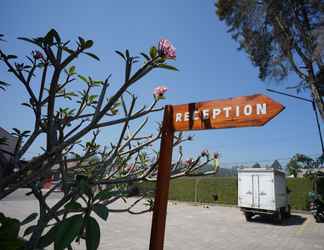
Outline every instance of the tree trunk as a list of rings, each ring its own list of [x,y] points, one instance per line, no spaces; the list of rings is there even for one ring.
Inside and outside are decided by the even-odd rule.
[[[311,83],[310,84],[310,88],[318,110],[323,121],[324,121],[324,104],[321,96],[320,95],[319,91],[315,84]]]

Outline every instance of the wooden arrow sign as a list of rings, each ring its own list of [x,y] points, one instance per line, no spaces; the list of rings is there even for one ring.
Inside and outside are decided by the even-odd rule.
[[[260,94],[249,96],[244,96],[233,98],[203,102],[180,105],[173,105],[173,128],[175,131],[198,130],[224,128],[246,127],[251,126],[262,126],[272,119],[284,109],[284,106],[268,97]]]
[[[162,128],[161,145],[158,169],[157,181],[154,205],[151,230],[150,250],[163,250],[167,206],[171,166],[174,131],[198,130],[224,128],[229,128],[253,126],[262,126],[273,118],[284,109],[284,106],[263,95],[258,94],[250,96],[245,96],[227,99],[180,105],[169,105],[165,107],[164,114],[164,119]]]

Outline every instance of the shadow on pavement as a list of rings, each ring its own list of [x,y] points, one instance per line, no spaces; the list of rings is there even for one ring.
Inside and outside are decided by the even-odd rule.
[[[298,215],[292,215],[287,219],[286,219],[280,224],[276,223],[274,219],[270,216],[261,216],[257,215],[252,218],[251,222],[260,223],[277,225],[284,226],[302,225],[306,220],[306,217],[305,217]]]

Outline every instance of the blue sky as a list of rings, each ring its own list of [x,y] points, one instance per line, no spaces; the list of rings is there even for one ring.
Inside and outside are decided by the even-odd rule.
[[[144,79],[133,88],[143,103],[150,104],[154,87],[164,85],[168,87],[167,98],[162,104],[178,104],[262,93],[267,95],[283,104],[287,108],[274,119],[263,127],[253,128],[227,129],[192,132],[195,138],[194,142],[185,145],[185,153],[187,157],[198,153],[203,149],[220,152],[223,165],[228,166],[234,163],[252,163],[258,161],[267,163],[279,158],[284,162],[296,152],[317,156],[321,151],[319,138],[311,105],[298,100],[265,92],[267,87],[296,94],[294,90],[286,90],[285,86],[295,84],[298,80],[292,76],[282,83],[262,82],[258,79],[258,71],[251,64],[246,54],[237,50],[238,45],[233,41],[224,24],[219,21],[215,15],[214,1],[174,1],[170,0],[158,1],[129,1],[3,1],[1,5],[0,32],[4,34],[9,43],[0,45],[6,50],[21,56],[29,53],[31,46],[15,39],[18,35],[31,37],[43,35],[51,28],[55,28],[65,40],[74,40],[79,36],[96,41],[91,50],[101,57],[101,63],[87,58],[81,58],[77,66],[80,73],[102,79],[112,73],[112,82],[117,85],[121,83],[123,72],[122,61],[113,51],[128,49],[135,55],[147,50],[161,38],[169,38],[177,49],[177,59],[173,64],[181,71],[175,72],[159,70]],[[9,130],[14,127],[27,129],[32,127],[31,114],[18,105],[26,100],[22,87],[7,74],[2,64],[0,70],[1,80],[7,80],[12,84],[7,92],[0,92],[0,109],[2,116],[0,126]],[[39,151],[39,142],[27,153],[28,158]],[[162,120],[162,114],[153,116],[151,122],[153,127],[156,121]],[[113,131],[105,129],[103,138],[109,138]],[[309,93],[305,92],[302,96],[309,97]],[[102,144],[107,139],[102,139]]]

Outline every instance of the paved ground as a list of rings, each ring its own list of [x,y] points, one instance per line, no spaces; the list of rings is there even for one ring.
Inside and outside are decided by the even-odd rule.
[[[259,249],[324,249],[324,223],[320,224],[315,223],[312,216],[304,214],[295,214],[287,221],[286,225],[281,226],[272,224],[270,220],[255,218],[254,222],[247,223],[238,208],[231,207],[194,205],[185,203],[170,202],[168,208],[165,249],[172,250],[184,250],[191,249],[195,250],[216,249],[244,249],[248,250]],[[151,213],[134,216],[135,215],[113,213],[109,215],[108,222],[101,221],[101,240],[100,249],[105,249],[124,250],[128,249],[137,250],[148,249],[149,241],[151,217]],[[8,215],[23,218],[29,214],[35,205],[35,203],[24,196],[22,190],[14,195],[0,202],[0,211]],[[75,249],[85,249],[84,245],[76,245]],[[50,202],[55,202],[59,195],[58,193]]]

